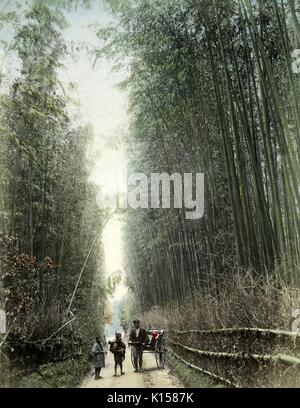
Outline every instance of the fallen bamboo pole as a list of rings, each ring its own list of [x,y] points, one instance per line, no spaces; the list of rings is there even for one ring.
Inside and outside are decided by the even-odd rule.
[[[72,312],[71,313],[72,319],[71,319],[64,324],[58,329],[48,337],[46,339],[31,341],[26,341],[26,343],[31,344],[40,344],[43,346],[51,339],[57,334],[63,330],[66,327],[74,321],[76,320],[76,318]]]
[[[5,335],[0,344],[0,349],[1,349],[7,338],[10,332],[10,330],[8,330],[8,331]]]
[[[67,322],[61,327],[53,333],[47,338],[42,341],[42,345],[46,344],[47,342],[57,334],[63,330],[63,329],[77,319],[76,318],[75,315],[72,319]]]
[[[115,214],[115,210],[113,210],[109,215],[105,221],[101,226],[100,229],[96,235],[89,250],[87,254],[84,262],[79,274],[74,290],[72,294],[70,302],[67,311],[67,316],[69,316],[75,296],[81,280],[84,271],[90,256],[94,248],[104,229],[106,225],[113,215]]]

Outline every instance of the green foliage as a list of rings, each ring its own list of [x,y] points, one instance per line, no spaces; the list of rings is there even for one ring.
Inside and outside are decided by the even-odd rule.
[[[76,359],[71,359],[63,362],[55,363],[51,363],[39,367],[38,371],[22,378],[22,380],[17,383],[17,388],[73,388],[77,387],[90,370],[90,364],[84,357]]]
[[[136,295],[132,290],[128,290],[128,291],[121,304],[121,315],[120,317],[121,323],[125,331],[127,330],[124,328],[128,328],[131,327],[133,320],[139,316],[140,310],[140,305]]]
[[[77,2],[69,1],[63,2],[34,0],[25,6],[26,11],[20,24],[16,25],[11,52],[16,54],[20,62],[20,72],[7,93],[1,97],[2,111],[0,117],[1,126],[0,203],[0,229],[3,237],[10,242],[1,253],[1,276],[6,296],[5,304],[10,332],[9,340],[14,346],[14,357],[23,356],[25,344],[36,345],[38,352],[42,341],[60,329],[70,318],[66,313],[80,270],[102,222],[103,215],[96,206],[96,188],[88,183],[89,170],[86,155],[87,146],[92,137],[92,130],[88,127],[73,127],[67,112],[69,99],[62,88],[57,72],[63,65],[63,61],[70,51],[64,41],[62,32],[66,27],[63,11],[65,7],[74,7]],[[102,329],[103,314],[105,298],[105,283],[102,275],[103,257],[101,244],[97,242],[88,261],[71,310],[76,315],[76,321],[51,338],[51,344],[58,342],[65,344],[64,356],[73,351],[72,344],[80,338],[85,354],[90,348],[90,342]],[[66,375],[65,385],[71,384],[77,375],[75,371],[70,378]],[[30,350],[28,364],[34,351]],[[33,375],[33,382],[38,378]]]
[[[175,358],[170,355],[168,358],[168,365],[173,373],[177,376],[184,385],[189,388],[223,388],[221,385],[217,384],[208,377],[209,376],[202,375],[196,372],[182,363],[182,362]]]
[[[128,141],[128,154],[131,170],[146,173],[205,172],[205,216],[197,222],[185,220],[183,212],[175,210],[128,211],[125,236],[127,260],[128,285],[136,294],[144,311],[155,305],[177,305],[195,293],[203,292],[207,286],[218,285],[223,279],[241,272],[255,274],[262,282],[272,275],[280,282],[299,284],[300,250],[299,221],[299,98],[295,92],[300,77],[292,72],[290,56],[294,48],[294,30],[297,34],[298,23],[289,18],[290,13],[297,18],[290,1],[226,1],[222,0],[180,1],[154,1],[144,0],[118,7],[113,1],[112,8],[118,19],[117,28],[98,32],[102,43],[95,55],[115,58],[117,65],[124,57],[130,73],[122,86],[128,90],[130,97],[131,126]]]

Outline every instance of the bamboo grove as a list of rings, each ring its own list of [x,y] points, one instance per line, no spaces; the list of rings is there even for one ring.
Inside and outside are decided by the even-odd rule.
[[[25,5],[20,12],[6,12],[5,7],[1,13],[1,24],[10,27],[11,41],[4,37],[2,44],[6,56],[12,55],[19,69],[12,84],[10,80],[15,71],[2,71],[1,82],[1,147],[0,173],[1,284],[1,306],[6,308],[7,324],[10,330],[8,341],[14,348],[13,360],[18,353],[25,358],[27,354],[36,354],[33,348],[65,324],[71,318],[66,313],[74,287],[88,251],[101,225],[103,217],[96,205],[96,189],[88,183],[89,171],[87,160],[87,148],[93,136],[90,127],[75,127],[69,114],[72,103],[59,78],[58,71],[62,68],[63,60],[71,51],[62,34],[66,26],[63,11],[63,2],[47,2],[36,0]],[[103,282],[103,260],[101,244],[97,243],[96,249],[89,258],[71,310],[77,316],[71,333],[70,326],[59,335],[65,335],[65,341],[69,341],[72,335],[82,339],[83,345],[89,345],[90,339],[100,330],[105,298],[105,288]],[[42,355],[43,362],[48,356]]]
[[[103,46],[97,50],[98,57],[108,54],[119,62],[125,59],[128,77],[122,85],[129,92],[130,102],[131,126],[128,138],[128,156],[131,168],[145,173],[203,172],[205,176],[205,216],[199,221],[187,221],[180,210],[152,210],[128,211],[125,244],[128,283],[144,311],[155,305],[165,306],[179,304],[206,290],[209,285],[218,286],[221,281],[250,273],[263,284],[272,278],[278,284],[299,285],[300,250],[299,241],[299,124],[299,71],[296,57],[300,39],[299,22],[299,2],[291,0],[213,0],[143,1],[106,2],[118,18],[119,26],[99,33]]]

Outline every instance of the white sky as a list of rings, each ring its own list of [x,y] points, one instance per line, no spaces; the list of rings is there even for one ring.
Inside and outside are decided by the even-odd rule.
[[[117,178],[124,171],[125,161],[121,145],[117,150],[108,146],[110,142],[119,141],[127,129],[128,122],[127,117],[127,95],[118,89],[117,84],[125,78],[126,74],[121,72],[112,72],[113,63],[105,59],[100,60],[93,66],[93,57],[89,56],[86,50],[79,52],[76,62],[69,60],[62,74],[63,82],[75,82],[77,86],[73,96],[80,101],[81,107],[80,111],[83,122],[91,124],[94,130],[95,140],[92,150],[95,158],[95,165],[90,177],[91,181],[102,187],[104,193],[114,194],[124,187]],[[112,21],[112,17],[105,12],[99,1],[94,1],[91,10],[79,9],[67,15],[71,26],[65,33],[66,40],[86,43],[89,47],[101,45],[95,34],[94,25],[105,27]]]
[[[75,96],[82,104],[82,109],[81,111],[84,116],[84,121],[92,124],[97,135],[104,135],[109,136],[115,134],[117,129],[127,124],[126,105],[126,96],[117,89],[115,85],[125,77],[120,73],[111,73],[113,65],[110,61],[104,60],[98,60],[93,70],[92,65],[93,57],[88,57],[86,50],[81,51],[77,62],[69,62],[66,66],[67,70],[66,75],[68,80],[76,82],[78,87]],[[100,45],[99,39],[96,38],[95,29],[92,25],[105,26],[111,22],[111,17],[106,13],[98,0],[93,2],[92,8],[87,10],[81,8],[76,11],[67,14],[68,20],[71,25],[65,32],[65,38],[70,41],[83,42],[91,46]]]

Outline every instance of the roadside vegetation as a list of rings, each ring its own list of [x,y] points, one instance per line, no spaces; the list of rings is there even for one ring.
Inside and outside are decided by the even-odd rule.
[[[173,313],[179,318],[170,319],[172,325],[194,325],[198,328],[249,325],[265,327],[290,326],[285,314],[280,314],[285,307],[285,303],[299,286],[300,249],[299,240],[299,75],[294,51],[299,44],[298,4],[293,1],[208,0],[194,1],[106,1],[119,21],[118,28],[98,32],[103,46],[98,49],[98,57],[106,55],[124,63],[130,73],[122,85],[130,94],[131,126],[128,139],[128,154],[131,170],[146,173],[204,172],[205,176],[205,216],[200,220],[186,220],[182,210],[128,210],[125,237],[128,285],[136,296],[141,312],[146,312],[155,306]],[[184,309],[194,317],[185,321]],[[291,314],[295,299],[287,313]]]
[[[184,209],[127,209],[124,236],[125,267],[129,292],[122,311],[125,323],[138,315],[143,317],[144,324],[172,330],[215,329],[235,327],[292,330],[294,310],[299,309],[300,261],[300,125],[299,0],[103,0],[117,23],[98,31],[99,45],[91,52],[93,59],[111,58],[129,74],[119,86],[129,94],[130,130],[124,137],[129,161],[129,172],[154,173],[205,173],[205,214],[201,220],[186,220]],[[87,368],[84,358],[94,334],[101,332],[105,316],[105,301],[110,289],[103,276],[103,251],[101,243],[92,244],[107,216],[96,207],[96,190],[89,182],[87,150],[93,134],[89,126],[78,126],[69,111],[73,103],[57,74],[63,67],[64,57],[72,54],[72,47],[65,43],[62,35],[67,26],[64,11],[78,2],[32,0],[19,13],[0,9],[0,28],[7,27],[12,34],[11,41],[1,41],[3,52],[16,60],[18,69],[11,81],[8,72],[0,71],[0,306],[6,309],[10,332],[5,344],[12,371],[40,369],[22,381],[22,385],[39,384],[42,377],[50,386],[74,386],[76,381],[70,370],[72,360],[81,377]],[[185,370],[186,381],[195,384],[189,373]],[[80,269],[84,264],[84,273],[77,286]],[[62,361],[70,357],[79,359]]]
[[[113,58],[118,65],[123,62],[129,75],[122,85],[129,93],[131,124],[128,140],[129,170],[145,173],[205,173],[205,214],[201,220],[186,220],[184,211],[177,209],[128,210],[125,237],[126,268],[128,285],[146,325],[168,329],[215,329],[235,327],[254,327],[292,330],[294,310],[299,308],[300,259],[299,196],[300,169],[299,152],[300,133],[299,64],[297,57],[300,39],[299,24],[299,2],[291,0],[245,0],[111,1],[107,5],[118,19],[118,26],[98,33],[101,43],[97,55]]]
[[[74,124],[73,112],[75,104],[68,95],[68,84],[62,84],[59,75],[66,56],[72,56],[72,47],[64,42],[63,33],[67,25],[64,15],[65,8],[72,7],[72,2],[33,0],[12,11],[10,1],[1,9],[0,26],[4,31],[4,39],[1,44],[6,61],[14,61],[14,70],[1,70],[0,159],[0,293],[1,308],[5,308],[9,333],[2,350],[10,361],[5,377],[15,382],[14,374],[30,372],[40,365],[53,362],[50,366],[41,367],[38,372],[23,380],[19,385],[40,385],[45,381],[45,386],[72,386],[79,382],[81,375],[86,369],[86,363],[81,357],[74,362],[62,361],[71,356],[86,355],[90,348],[90,343],[96,334],[102,332],[106,294],[106,283],[103,276],[103,253],[101,243],[97,242],[88,259],[86,257],[106,215],[97,208],[96,201],[97,188],[88,182],[90,163],[87,153],[94,134],[89,126],[81,127]],[[73,299],[73,294],[80,270],[87,260],[82,278]],[[7,363],[2,354],[1,365]]]
[[[50,363],[40,366],[37,371],[22,378],[17,384],[18,387],[25,388],[76,388],[83,380],[90,371],[91,365],[84,355],[80,359],[70,359],[64,362]]]

